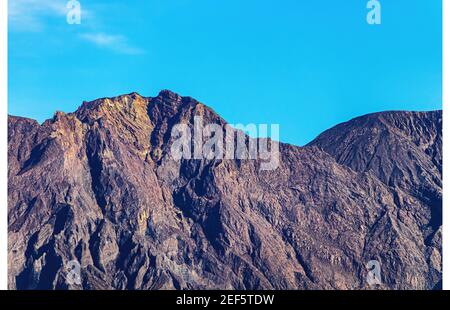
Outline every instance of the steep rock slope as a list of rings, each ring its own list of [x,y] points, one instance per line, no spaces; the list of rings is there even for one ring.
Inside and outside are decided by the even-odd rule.
[[[170,156],[171,130],[176,123],[193,123],[195,116],[201,116],[205,123],[213,122],[225,127],[226,122],[206,106],[189,97],[182,97],[169,91],[163,91],[155,98],[145,98],[136,93],[84,103],[75,113],[59,113],[41,125],[32,120],[10,116],[8,137],[9,179],[8,217],[9,221],[9,287],[20,289],[103,289],[368,289],[366,263],[371,260],[380,261],[382,284],[377,288],[400,289],[430,289],[438,286],[441,278],[440,219],[441,174],[440,129],[432,133],[405,130],[396,138],[408,148],[411,140],[420,144],[408,158],[419,173],[412,182],[399,180],[391,184],[386,175],[340,159],[338,154],[347,150],[343,144],[331,144],[339,137],[320,138],[321,142],[302,148],[280,143],[280,165],[275,171],[261,171],[259,160],[175,160]],[[408,153],[393,155],[385,151],[377,169],[404,165]],[[70,284],[66,281],[68,262],[73,260],[81,263],[81,284]],[[412,114],[398,111],[396,118],[435,123],[436,113]],[[365,147],[367,140],[351,141],[356,149]],[[425,198],[423,188],[427,188],[434,201]],[[374,145],[381,145],[387,141],[381,137]],[[398,134],[387,127],[386,135]],[[353,122],[354,131],[362,125]],[[428,156],[426,161],[419,150]]]
[[[421,203],[415,212],[424,212],[427,219],[431,217],[431,223],[427,222],[423,223],[422,228],[425,239],[432,243],[436,233],[441,234],[440,227],[442,223],[442,114],[440,110],[430,112],[386,112],[363,116],[337,126],[326,131],[309,144],[320,148],[334,157],[338,163],[345,165],[358,172],[369,172],[395,191],[397,200],[408,199],[408,195],[418,199]],[[416,207],[412,204],[409,208]]]

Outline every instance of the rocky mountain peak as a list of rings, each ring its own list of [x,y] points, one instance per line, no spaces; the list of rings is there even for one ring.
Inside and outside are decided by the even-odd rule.
[[[167,90],[161,90],[158,95],[157,97],[164,98],[168,101],[180,102],[182,98],[183,97],[176,93],[166,89]]]
[[[149,99],[141,96],[135,92],[130,94],[114,97],[98,99],[90,102],[83,102],[82,106],[75,112],[78,118],[83,121],[93,121],[105,117],[112,117],[116,116],[120,118],[128,118],[141,117],[146,114]]]
[[[27,118],[9,117],[8,124],[8,241],[9,287],[20,289],[314,289],[430,289],[440,287],[442,275],[441,246],[442,200],[441,167],[441,112],[393,112],[363,116],[326,131],[305,148],[280,144],[280,167],[272,171],[260,171],[255,160],[184,159],[178,161],[167,155],[171,142],[171,128],[178,123],[192,123],[195,116],[202,116],[206,123],[227,124],[212,109],[190,97],[183,97],[169,91],[162,91],[157,97],[142,97],[136,93],[86,102],[74,113],[59,113],[41,125]],[[381,266],[380,284],[374,287],[366,281],[368,261],[377,261]],[[66,282],[67,263],[77,261],[81,268],[81,283]]]

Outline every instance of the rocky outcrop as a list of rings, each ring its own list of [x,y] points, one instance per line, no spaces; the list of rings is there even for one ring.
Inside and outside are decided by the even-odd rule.
[[[439,287],[441,279],[442,167],[442,112],[389,112],[363,116],[329,130],[304,148],[280,143],[280,161],[277,170],[261,170],[261,160],[199,159],[174,160],[170,154],[173,125],[180,123],[193,124],[195,115],[224,127],[226,123],[213,110],[189,97],[182,97],[169,91],[163,91],[155,98],[145,98],[136,93],[84,103],[76,112],[67,114],[59,112],[41,125],[32,120],[10,116],[8,137],[9,179],[8,207],[9,249],[9,289],[385,289],[430,289]],[[366,264],[371,260],[379,261],[381,268],[381,284],[374,287],[366,282]],[[68,265],[73,259],[81,264],[80,284],[67,281]]]

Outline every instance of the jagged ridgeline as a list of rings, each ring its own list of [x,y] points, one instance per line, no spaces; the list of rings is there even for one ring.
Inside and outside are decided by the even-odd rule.
[[[279,166],[273,170],[260,170],[261,160],[219,159],[190,159],[174,160],[170,155],[173,125],[181,123],[192,124],[195,116],[201,116],[208,123],[227,124],[213,110],[191,98],[164,91],[156,97],[146,98],[136,93],[84,103],[75,113],[59,113],[41,125],[34,120],[10,116],[8,122],[9,191],[8,195],[9,289],[335,289],[433,289],[441,286],[442,162],[442,112],[387,112],[363,116],[328,130],[307,146],[300,147],[279,143]],[[369,261],[378,261],[380,268],[380,283],[372,287],[367,279]],[[80,281],[67,281],[68,267],[74,260],[80,264]]]

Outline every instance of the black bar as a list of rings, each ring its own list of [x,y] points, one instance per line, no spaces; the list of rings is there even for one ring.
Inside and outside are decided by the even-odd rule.
[[[427,310],[435,303],[441,307],[449,302],[449,294],[444,291],[4,291],[2,300],[20,306],[54,306],[60,309],[68,306],[73,307],[99,306],[103,308],[109,306],[116,307],[121,306],[127,309],[138,306],[142,309],[152,309],[156,306],[163,306],[179,308],[191,308],[203,309],[237,307],[241,306],[259,308],[277,308],[281,306],[288,306],[293,309],[302,309],[306,306],[338,308],[351,306],[363,309],[370,307],[377,307],[381,310],[385,307],[400,307],[404,309],[409,306],[422,307]],[[209,298],[207,306],[205,298]]]

